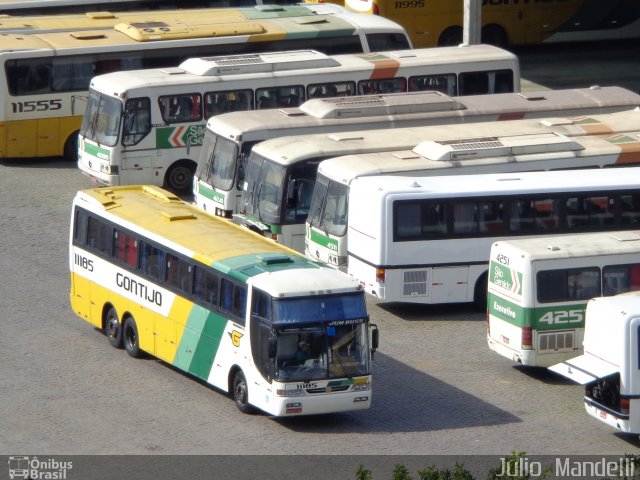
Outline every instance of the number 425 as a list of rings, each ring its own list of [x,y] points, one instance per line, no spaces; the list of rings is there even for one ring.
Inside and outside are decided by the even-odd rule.
[[[551,311],[546,313],[538,319],[539,322],[544,323],[553,324],[557,324],[580,323],[584,321],[584,312],[581,310],[571,310],[567,311]]]

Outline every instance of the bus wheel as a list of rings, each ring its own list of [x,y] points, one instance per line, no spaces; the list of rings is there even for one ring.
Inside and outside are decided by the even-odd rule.
[[[165,176],[165,187],[175,193],[182,194],[190,193],[192,190],[193,179],[195,172],[195,167],[192,162],[184,161],[180,161],[170,167]]]
[[[107,312],[105,319],[105,325],[104,327],[105,333],[111,345],[116,348],[123,348],[123,342],[122,327],[119,321],[117,313],[112,305]]]
[[[457,26],[453,26],[446,29],[440,36],[438,40],[438,46],[457,46],[462,43],[463,33],[462,28]]]
[[[488,277],[488,273],[486,272],[481,275],[476,284],[474,291],[474,304],[477,309],[481,311],[485,312],[487,308],[487,299]]]
[[[78,161],[78,136],[80,132],[76,131],[66,140],[63,153],[65,159],[69,161],[76,162]]]
[[[494,24],[484,26],[481,33],[482,43],[493,45],[499,47],[504,48],[508,47],[508,41],[506,32],[503,28]]]
[[[241,412],[246,413],[250,413],[252,409],[248,402],[248,388],[247,384],[246,379],[242,371],[238,371],[234,376],[233,387],[233,397],[237,407]]]
[[[139,338],[137,326],[135,321],[133,317],[129,316],[124,323],[123,330],[123,334],[124,346],[127,352],[130,356],[134,358],[138,358],[142,357],[142,352],[139,346]]]

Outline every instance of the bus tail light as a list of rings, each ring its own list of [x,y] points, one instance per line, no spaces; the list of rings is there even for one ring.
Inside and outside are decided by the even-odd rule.
[[[384,283],[385,281],[385,269],[383,268],[376,268],[376,282],[380,283]]]
[[[486,316],[486,326],[487,336],[490,336],[490,317],[489,312],[487,309]]]
[[[372,14],[376,15],[380,15],[379,7],[377,3],[373,2]]]
[[[532,350],[532,327],[528,326],[522,328],[522,337],[521,341],[522,345],[522,349]]]
[[[630,407],[630,400],[627,398],[620,398],[620,413],[626,415],[630,414],[629,413]]]

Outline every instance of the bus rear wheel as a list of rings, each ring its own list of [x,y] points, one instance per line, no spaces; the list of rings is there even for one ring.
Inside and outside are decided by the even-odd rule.
[[[122,326],[119,321],[117,313],[114,307],[112,305],[107,312],[105,318],[104,331],[111,345],[116,348],[123,348],[123,343]]]
[[[127,352],[131,357],[136,358],[141,358],[143,354],[140,348],[139,343],[139,338],[137,326],[135,321],[133,317],[129,316],[124,322],[123,331],[123,336],[124,346]]]
[[[476,283],[474,293],[474,304],[476,308],[480,311],[486,312],[487,308],[487,299],[488,277],[488,273],[486,272],[481,275]]]
[[[195,172],[195,165],[191,162],[185,160],[178,162],[170,167],[166,174],[164,184],[166,188],[175,193],[180,194],[190,193],[192,189],[193,179]]]
[[[75,131],[66,141],[64,147],[63,154],[65,159],[69,161],[76,162],[78,161],[78,139],[79,131]]]
[[[243,413],[251,413],[253,409],[248,402],[248,387],[246,379],[242,371],[238,371],[234,376],[233,385],[233,393],[232,391],[233,398],[238,409]]]
[[[502,48],[508,48],[508,40],[507,35],[504,29],[498,25],[492,24],[484,26],[481,33],[482,43],[493,45]]]
[[[452,26],[443,31],[438,40],[438,46],[457,46],[462,43],[463,35],[463,31],[461,27],[456,26]]]

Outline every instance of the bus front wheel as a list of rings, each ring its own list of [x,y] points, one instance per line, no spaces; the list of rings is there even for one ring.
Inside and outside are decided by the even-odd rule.
[[[166,174],[164,183],[166,188],[175,193],[180,194],[190,193],[192,189],[193,179],[195,172],[195,163],[184,160],[176,163],[170,167]]]
[[[139,338],[137,326],[135,321],[133,317],[129,316],[124,322],[123,331],[123,339],[125,348],[127,352],[131,357],[135,358],[139,358],[143,355],[139,345]]]
[[[238,371],[234,376],[233,387],[233,398],[238,409],[243,413],[250,413],[252,409],[248,402],[248,387],[246,379],[242,371]]]
[[[116,348],[123,348],[123,343],[122,326],[119,321],[117,313],[114,307],[112,305],[108,310],[105,317],[104,331],[111,345]]]

